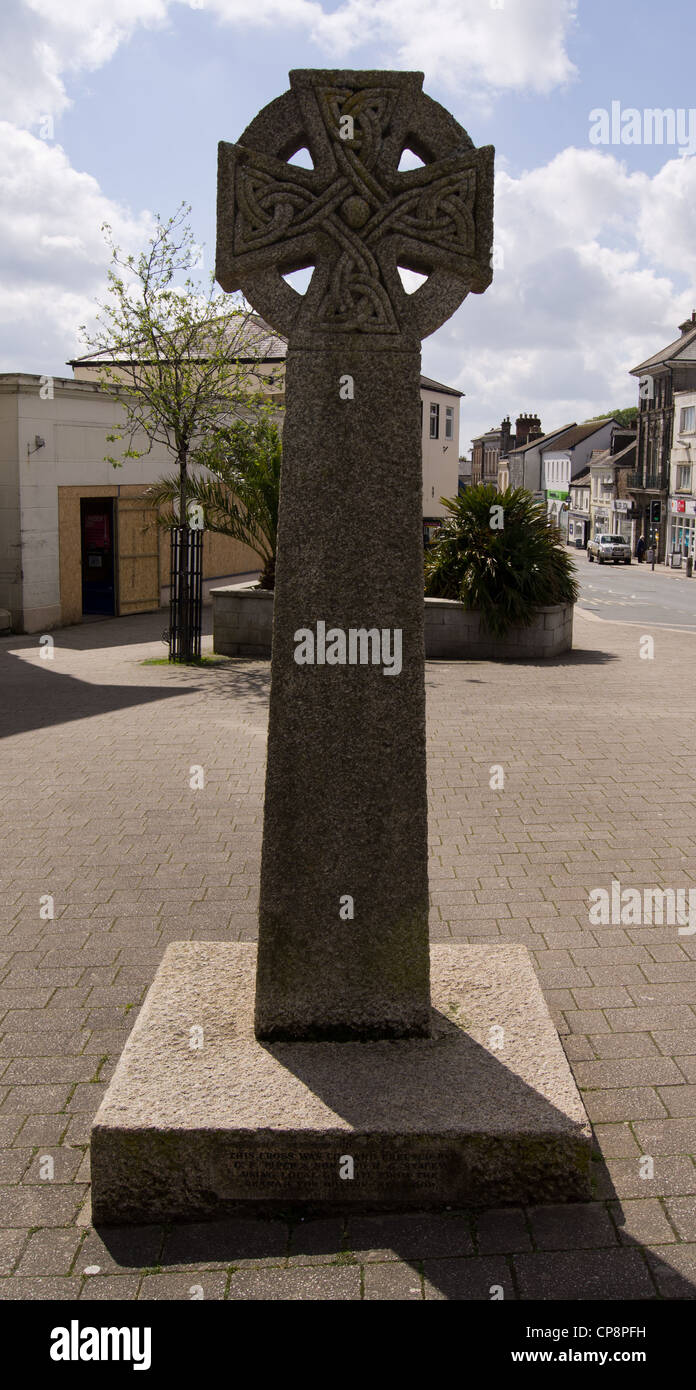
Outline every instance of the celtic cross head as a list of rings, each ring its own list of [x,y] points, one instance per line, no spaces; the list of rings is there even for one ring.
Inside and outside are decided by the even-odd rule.
[[[421,73],[301,70],[290,72],[290,90],[262,110],[236,144],[219,143],[216,277],[225,291],[241,290],[255,309],[276,329],[300,345],[334,344],[341,335],[355,335],[371,347],[395,347],[413,343],[435,331],[456,309],[469,292],[482,293],[490,283],[493,224],[493,147],[476,148],[465,131],[444,108],[423,93]],[[283,276],[311,266],[314,271],[305,296],[288,284]],[[398,268],[416,271],[427,278],[413,294],[406,294]],[[422,167],[400,170],[398,166],[407,148],[422,161]],[[306,169],[288,161],[306,146],[314,168]]]

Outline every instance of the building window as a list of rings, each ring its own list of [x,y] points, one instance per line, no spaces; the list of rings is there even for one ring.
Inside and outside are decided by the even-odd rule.
[[[690,406],[681,409],[680,416],[680,433],[690,433],[695,431],[696,427],[696,406]]]
[[[676,490],[682,492],[691,492],[691,465],[678,465],[676,472]]]
[[[454,407],[446,407],[445,414],[445,439],[452,440],[454,436]]]
[[[430,408],[430,439],[437,439],[439,436],[439,416],[440,408],[438,403],[431,403]]]

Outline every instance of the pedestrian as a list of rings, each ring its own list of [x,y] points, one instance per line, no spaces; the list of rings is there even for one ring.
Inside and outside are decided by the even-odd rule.
[[[636,552],[637,558],[639,563],[643,562],[645,549],[645,541],[643,536],[641,535],[637,543]]]

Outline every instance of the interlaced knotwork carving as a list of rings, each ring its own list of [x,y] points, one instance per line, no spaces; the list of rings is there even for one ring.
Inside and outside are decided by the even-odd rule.
[[[421,289],[411,298],[403,289],[396,268],[402,264],[433,278],[448,294],[439,321],[447,317],[470,289],[481,291],[489,282],[492,150],[475,150],[465,132],[420,90],[420,74],[384,74],[384,84],[321,81],[326,74],[291,74],[292,90],[265,110],[237,145],[221,145],[221,197],[232,216],[232,245],[218,250],[218,277],[226,289],[241,288],[280,330],[288,331],[288,319],[309,331],[396,335],[404,331],[429,332],[435,298]],[[445,128],[448,147],[416,170],[398,171],[398,164],[411,124],[411,140],[423,147],[434,144],[429,125]],[[310,263],[317,268],[304,303],[288,286],[273,288],[273,279]],[[316,166],[310,171],[287,163],[288,129],[295,149],[307,145]],[[269,123],[278,130],[273,154],[255,133],[260,122],[268,136],[268,113],[280,115],[282,109],[287,119]],[[356,79],[377,74],[337,74]]]

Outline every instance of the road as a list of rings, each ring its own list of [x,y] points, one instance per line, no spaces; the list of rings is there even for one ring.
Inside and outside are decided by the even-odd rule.
[[[640,625],[696,632],[696,577],[687,580],[684,571],[676,573],[658,565],[653,573],[648,563],[638,564],[634,558],[630,566],[589,564],[586,552],[570,552],[576,562],[582,589],[578,603],[581,608],[604,620],[636,623]]]

